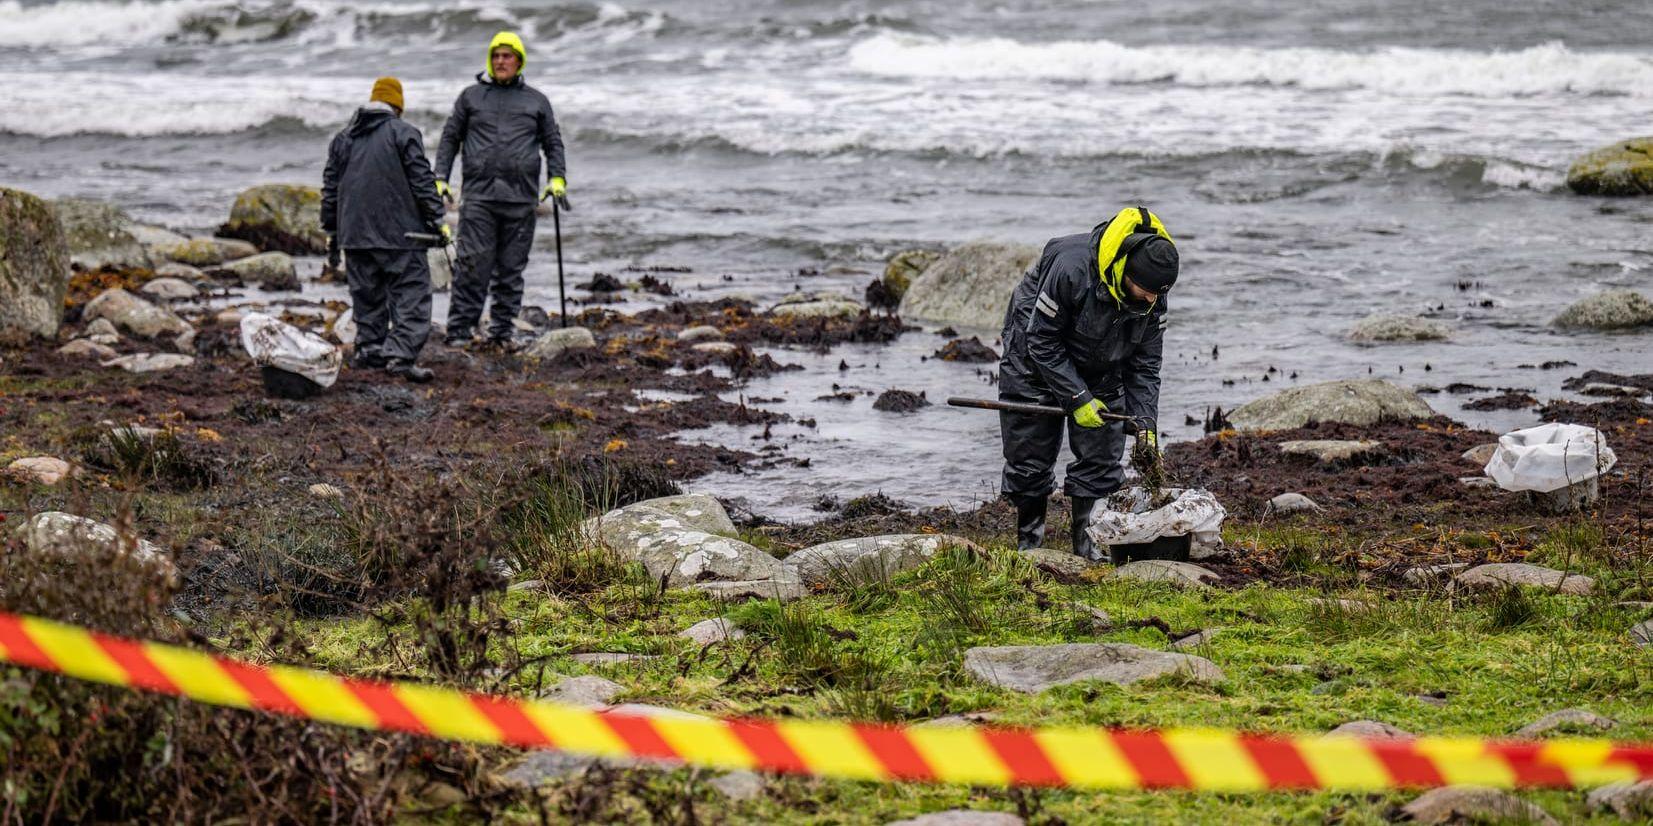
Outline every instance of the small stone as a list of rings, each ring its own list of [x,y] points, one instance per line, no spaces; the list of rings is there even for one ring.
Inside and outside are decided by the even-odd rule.
[[[213,316],[215,322],[226,325],[238,325],[248,311],[247,308],[239,307],[229,307],[220,311]]]
[[[158,277],[180,280],[191,286],[192,291],[196,291],[193,284],[202,281],[205,277],[203,271],[198,268],[180,262],[168,261],[153,269]]]
[[[1642,648],[1653,647],[1653,620],[1646,620],[1632,627],[1629,632],[1630,637],[1634,645]]]
[[[1162,582],[1181,587],[1207,587],[1207,582],[1220,581],[1221,577],[1208,569],[1191,563],[1169,560],[1138,560],[1120,567],[1114,571],[1113,576],[1120,579],[1127,579],[1145,582]]]
[[[74,340],[57,349],[59,354],[77,356],[89,356],[99,361],[105,361],[118,357],[118,352],[111,347],[84,338]]]
[[[1385,448],[1381,442],[1368,440],[1295,440],[1278,443],[1283,454],[1309,457],[1323,464],[1348,464],[1377,458],[1383,454]]]
[[[1458,575],[1453,581],[1455,586],[1471,590],[1495,590],[1510,586],[1534,587],[1570,595],[1589,595],[1593,590],[1595,582],[1593,578],[1526,563],[1491,563],[1474,567]]]
[[[1480,476],[1478,477],[1459,477],[1458,481],[1463,486],[1470,489],[1476,489],[1497,488],[1496,481],[1488,477]]]
[[[514,788],[531,789],[558,782],[580,774],[602,762],[601,758],[558,751],[533,751],[525,759],[507,771],[497,776],[497,780],[503,785]]]
[[[1450,786],[1430,790],[1401,808],[1417,824],[1453,824],[1465,822],[1527,823],[1557,824],[1556,820],[1542,809],[1507,792],[1491,788],[1471,786]]]
[[[344,492],[338,487],[328,483],[318,483],[308,486],[308,493],[313,496],[320,498],[343,498]]]
[[[1463,452],[1462,457],[1465,461],[1484,468],[1498,450],[1498,444],[1494,442],[1475,446]]]
[[[957,809],[925,814],[912,818],[889,822],[886,826],[1023,826],[1024,820],[1019,816],[1009,813]]]
[[[1076,643],[1040,646],[971,647],[965,654],[964,669],[979,680],[1001,688],[1027,693],[1037,693],[1060,685],[1095,680],[1125,686],[1139,681],[1181,673],[1199,682],[1214,683],[1225,679],[1221,669],[1205,658],[1185,654],[1154,651],[1133,645],[1112,643],[1097,644]]]
[[[597,346],[595,338],[590,330],[582,327],[569,327],[551,330],[542,334],[522,352],[523,357],[532,360],[551,360],[569,351],[593,349]]]
[[[545,584],[543,580],[537,579],[528,579],[511,583],[507,588],[507,592],[519,592],[524,591],[539,590],[543,588]]]
[[[735,626],[724,618],[714,618],[697,623],[679,633],[678,636],[691,640],[701,647],[729,640],[737,640],[745,637],[745,631]]]
[[[82,332],[85,337],[113,336],[117,342],[120,337],[116,326],[107,318],[99,317],[92,320]]]
[[[686,328],[679,333],[677,337],[679,341],[686,343],[717,341],[721,340],[725,337],[723,332],[716,327],[708,325],[700,325]]]
[[[829,317],[854,318],[863,311],[862,305],[850,298],[829,293],[800,293],[787,296],[767,311],[768,315],[781,318],[806,318]]]
[[[1108,612],[1101,608],[1084,603],[1075,601],[1070,603],[1070,607],[1078,614],[1089,621],[1092,633],[1104,633],[1112,630],[1114,626],[1113,620]]]
[[[1611,811],[1625,822],[1632,822],[1653,820],[1653,780],[1626,781],[1610,784],[1590,791],[1585,800],[1593,812]]]
[[[1430,694],[1419,694],[1413,695],[1413,699],[1426,705],[1440,708],[1446,707],[1449,703],[1446,697]]]
[[[733,771],[714,778],[707,784],[724,797],[733,801],[745,801],[755,799],[763,794],[766,788],[766,780],[762,775],[748,771]]]
[[[117,328],[126,330],[136,335],[151,338],[167,335],[174,336],[192,328],[172,311],[156,305],[132,293],[120,288],[106,290],[87,303],[82,310],[82,318],[90,322],[101,318],[108,319]]]
[[[1299,493],[1289,492],[1278,495],[1269,501],[1265,510],[1265,514],[1288,515],[1309,512],[1316,512],[1323,509],[1309,497]]]
[[[1616,721],[1581,708],[1570,708],[1550,713],[1516,731],[1514,736],[1525,739],[1533,739],[1559,729],[1575,730],[1584,729],[1598,731],[1606,731],[1616,726]]]
[[[1368,720],[1357,720],[1342,724],[1328,732],[1328,736],[1336,735],[1374,739],[1410,739],[1416,736],[1407,731],[1383,722]]]
[[[591,652],[571,655],[571,659],[580,664],[595,667],[608,666],[644,662],[659,659],[659,656],[627,653],[609,652]]]
[[[704,353],[714,355],[727,355],[735,353],[739,351],[739,347],[732,343],[720,341],[711,341],[693,345],[691,349],[696,352]]]
[[[1416,566],[1406,569],[1402,574],[1403,580],[1416,587],[1422,587],[1446,584],[1459,572],[1468,568],[1470,563],[1441,563],[1432,565]]]
[[[1200,630],[1171,642],[1169,647],[1176,651],[1187,651],[1196,649],[1207,644],[1214,638],[1221,633],[1222,629],[1218,628]]]
[[[567,678],[540,693],[540,698],[552,702],[589,707],[604,707],[625,690],[620,684],[599,676],[587,675]]]
[[[134,373],[161,372],[191,366],[196,361],[193,356],[175,353],[140,353],[110,359],[100,363],[104,367],[116,367]]]
[[[163,277],[146,282],[139,290],[144,293],[161,299],[186,299],[196,297],[199,293],[198,289],[192,284],[179,278]]]
[[[73,468],[65,461],[51,456],[39,456],[15,459],[6,468],[7,475],[21,482],[52,486],[57,484],[70,476]]]

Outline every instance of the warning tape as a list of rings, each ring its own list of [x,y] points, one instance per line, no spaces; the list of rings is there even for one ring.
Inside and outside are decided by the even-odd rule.
[[[207,704],[262,711],[365,729],[401,731],[451,740],[563,751],[601,757],[657,759],[723,769],[744,769],[862,780],[1120,789],[1177,788],[1234,792],[1301,789],[1373,790],[1463,784],[1503,787],[1590,787],[1618,781],[1653,779],[1653,744],[1621,744],[1589,738],[1520,743],[1469,737],[1426,737],[1398,740],[1316,735],[1268,736],[1209,729],[1127,731],[1079,727],[1024,729],[969,727],[898,727],[819,720],[761,720],[664,717],[478,694],[414,683],[351,679],[316,670],[276,665],[264,666],[171,645],[121,638],[58,622],[0,612],[0,661],[106,684],[186,697]]]

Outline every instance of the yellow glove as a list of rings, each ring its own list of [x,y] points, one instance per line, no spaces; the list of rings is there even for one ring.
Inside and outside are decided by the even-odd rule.
[[[451,188],[447,182],[438,178],[435,182],[436,189],[439,195],[444,199],[451,202],[453,199]]]
[[[541,200],[548,198],[561,198],[566,195],[567,187],[566,180],[561,177],[552,177],[542,192]]]
[[[1101,428],[1105,423],[1099,414],[1109,411],[1107,407],[1099,400],[1093,399],[1075,410],[1072,415],[1076,423],[1082,428]]]
[[[1151,430],[1143,430],[1141,437],[1151,447],[1157,449],[1157,435],[1155,431]]]
[[[440,223],[438,231],[445,245],[452,245],[454,242],[452,229],[447,223]]]

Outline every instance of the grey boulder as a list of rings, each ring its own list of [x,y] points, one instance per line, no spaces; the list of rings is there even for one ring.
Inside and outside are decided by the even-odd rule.
[[[788,574],[808,587],[826,587],[836,584],[858,585],[877,581],[920,566],[931,558],[944,546],[952,545],[974,548],[973,544],[957,537],[938,534],[898,534],[849,539],[821,544],[795,552],[784,560],[783,564]]]
[[[767,311],[769,315],[780,317],[809,318],[831,317],[852,318],[859,315],[864,309],[860,303],[850,298],[832,293],[794,293],[781,300]]]
[[[1414,822],[1424,824],[1493,823],[1522,823],[1557,824],[1556,820],[1542,809],[1507,792],[1492,788],[1472,786],[1449,786],[1430,790],[1402,807],[1402,811]]]
[[[682,587],[707,580],[722,581],[772,580],[784,577],[780,561],[760,550],[728,535],[736,531],[725,510],[711,497],[690,495],[645,501],[621,508],[587,521],[582,530],[622,556],[643,565],[654,580],[665,579],[670,587]]]
[[[1101,681],[1123,686],[1168,675],[1181,674],[1201,683],[1221,682],[1225,677],[1220,668],[1206,658],[1185,654],[1156,651],[1128,644],[1108,643],[1075,643],[1043,646],[972,647],[965,654],[964,669],[975,678],[1000,688],[1027,693],[1038,693],[1056,686],[1086,681]]]
[[[1036,264],[1041,253],[1040,248],[1031,245],[984,242],[972,242],[949,251],[923,269],[909,284],[901,301],[899,312],[903,317],[984,329],[996,329],[1002,325],[1010,295],[1026,271]]]
[[[1512,586],[1534,587],[1571,595],[1587,595],[1593,591],[1595,582],[1593,578],[1526,563],[1490,563],[1473,567],[1456,576],[1453,581],[1456,587],[1471,590],[1497,590]]]
[[[1653,301],[1633,290],[1621,289],[1604,291],[1575,302],[1556,316],[1552,323],[1558,327],[1570,329],[1599,330],[1615,330],[1630,329],[1653,325]]]
[[[152,262],[147,249],[127,228],[132,222],[124,211],[110,204],[86,199],[64,198],[53,201],[52,205],[62,224],[73,264],[87,270],[109,267],[120,269],[149,269]]]
[[[61,223],[47,202],[27,192],[0,187],[0,334],[19,334],[49,338],[56,335],[61,322],[70,271],[71,259]]]
[[[1451,337],[1451,327],[1441,322],[1417,317],[1378,314],[1367,317],[1350,329],[1348,336],[1351,341],[1362,343],[1373,343],[1419,341],[1441,341]]]
[[[1647,822],[1653,819],[1653,779],[1638,782],[1626,781],[1607,785],[1591,790],[1585,800],[1593,812],[1612,812],[1625,822]]]
[[[178,335],[193,329],[190,325],[172,311],[149,302],[121,288],[115,288],[104,291],[85,305],[82,314],[83,320],[90,321],[100,318],[106,318],[118,328],[142,337],[153,338],[165,335]]]
[[[1600,732],[1609,730],[1617,725],[1616,721],[1585,709],[1569,708],[1550,713],[1514,732],[1516,737],[1529,739],[1538,737],[1557,730],[1590,730],[1594,732]]]
[[[35,514],[17,531],[29,553],[38,557],[53,557],[71,562],[85,559],[89,555],[110,555],[130,557],[147,571],[169,581],[176,577],[176,571],[169,554],[152,543],[128,534],[122,534],[114,527],[88,518],[61,512],[50,511]]]
[[[1383,455],[1384,447],[1381,442],[1370,440],[1294,440],[1278,443],[1283,454],[1312,458],[1319,463],[1328,465],[1351,464],[1362,462]]]
[[[1436,413],[1417,395],[1383,380],[1365,379],[1327,382],[1291,389],[1247,403],[1230,414],[1229,420],[1238,430],[1282,430],[1302,427],[1312,422],[1344,423],[1365,426],[1386,418],[1404,420],[1433,417]]]
[[[1220,581],[1221,577],[1208,569],[1192,563],[1170,560],[1138,560],[1119,567],[1113,573],[1114,578],[1148,582],[1164,583],[1179,587],[1207,587],[1208,582]]]
[[[605,707],[624,690],[621,685],[605,678],[591,675],[566,678],[541,693],[541,699],[553,702],[588,707]]]
[[[1319,511],[1323,509],[1310,498],[1300,493],[1290,492],[1278,495],[1269,501],[1265,510],[1266,514],[1275,515],[1288,515]]]
[[[255,284],[266,290],[295,290],[300,288],[294,259],[284,252],[266,252],[226,262],[213,270],[212,275],[233,277],[243,282]]]

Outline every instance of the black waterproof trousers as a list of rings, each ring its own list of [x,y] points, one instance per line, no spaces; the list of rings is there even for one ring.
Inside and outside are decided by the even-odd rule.
[[[388,359],[415,360],[427,341],[431,328],[432,290],[426,250],[378,249],[352,249],[346,251],[346,274],[357,332],[355,346],[357,354],[378,352]]]
[[[1124,471],[1121,463],[1125,446],[1125,435],[1122,423],[1110,422],[1099,428],[1082,428],[1069,416],[1036,415],[1000,412],[1001,438],[1005,462],[1000,490],[1010,500],[1047,498],[1054,490],[1054,465],[1060,452],[1064,430],[1075,460],[1067,465],[1064,492],[1071,497],[1103,498],[1118,490],[1123,485]],[[1006,370],[1001,372],[999,399],[1003,401],[1051,405],[1059,405],[1053,395],[1025,377]],[[1107,400],[1111,407],[1118,408],[1119,400]]]
[[[461,204],[458,249],[447,327],[447,338],[469,338],[476,329],[488,298],[492,297],[489,338],[508,339],[513,335],[513,322],[520,312],[524,289],[524,272],[534,237],[536,222],[535,205],[466,200]]]

